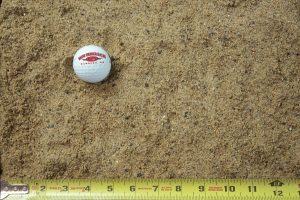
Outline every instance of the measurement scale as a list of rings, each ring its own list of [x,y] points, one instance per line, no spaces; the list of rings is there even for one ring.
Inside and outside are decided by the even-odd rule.
[[[7,200],[96,200],[232,200],[230,199],[241,200],[251,199],[260,200],[269,200],[273,199],[292,200],[300,200],[300,179],[277,179],[273,180],[269,179],[195,179],[153,179],[119,180],[91,180],[87,179],[85,180],[16,180],[0,181],[0,200]]]

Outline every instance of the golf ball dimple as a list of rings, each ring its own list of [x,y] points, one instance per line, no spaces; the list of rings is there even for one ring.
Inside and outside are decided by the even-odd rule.
[[[75,53],[73,60],[73,68],[75,72],[76,75],[82,80],[86,82],[93,83],[97,83],[102,81],[106,79],[108,76],[110,72],[111,68],[111,61],[109,56],[107,52],[101,47],[93,45],[89,45],[81,48]]]

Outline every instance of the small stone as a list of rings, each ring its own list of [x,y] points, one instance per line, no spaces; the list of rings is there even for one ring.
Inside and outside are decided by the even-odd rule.
[[[48,126],[46,127],[50,128],[54,128],[54,124],[48,124]]]
[[[185,113],[184,111],[184,116],[185,118],[189,118],[191,116],[191,112],[187,111]]]
[[[293,128],[291,126],[287,129],[290,131],[292,131]]]
[[[145,87],[148,88],[149,86],[149,84],[147,83],[145,83]]]

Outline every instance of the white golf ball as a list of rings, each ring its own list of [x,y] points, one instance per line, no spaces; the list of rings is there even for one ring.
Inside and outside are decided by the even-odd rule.
[[[109,56],[107,52],[101,47],[93,45],[89,45],[83,47],[78,50],[74,56],[73,61],[73,67],[76,74],[81,80],[91,83],[95,83],[100,82],[106,79],[108,76],[110,72],[111,68],[111,61]]]

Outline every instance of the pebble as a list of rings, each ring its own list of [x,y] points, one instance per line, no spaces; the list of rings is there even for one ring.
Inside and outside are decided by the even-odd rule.
[[[46,127],[50,128],[54,128],[54,124],[48,124],[48,126]]]

